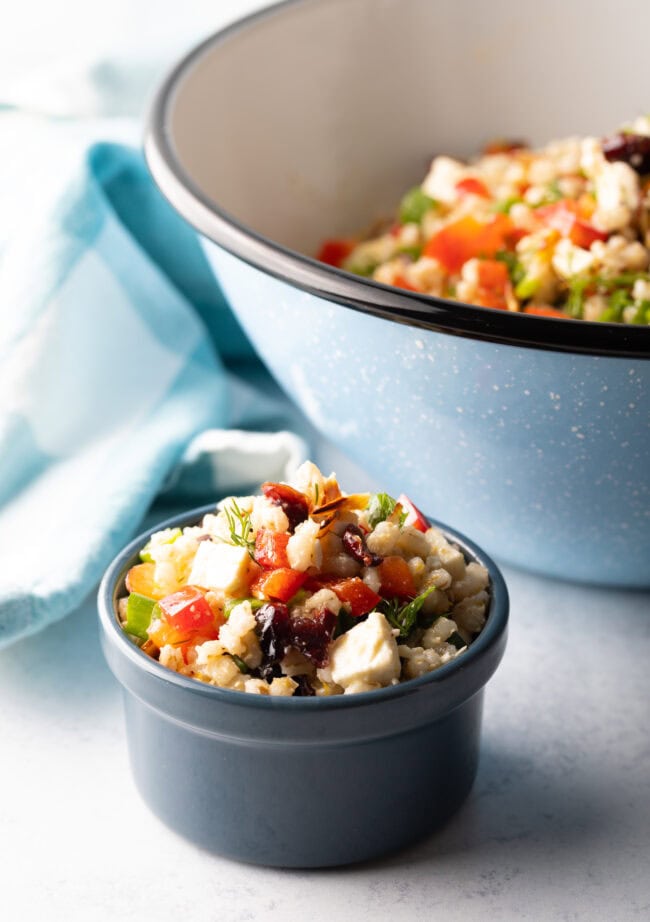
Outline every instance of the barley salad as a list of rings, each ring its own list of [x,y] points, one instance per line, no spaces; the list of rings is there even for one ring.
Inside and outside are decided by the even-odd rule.
[[[421,676],[462,655],[485,624],[490,592],[488,570],[474,561],[467,563],[461,550],[446,539],[404,494],[396,500],[384,493],[344,494],[333,474],[327,477],[310,461],[300,467],[290,483],[264,483],[260,495],[226,498],[196,526],[158,530],[141,550],[140,559],[126,574],[127,595],[117,603],[122,627],[145,652],[173,671],[227,689],[276,696],[327,696],[369,691]]]
[[[480,157],[466,163],[447,156],[436,156],[424,181],[404,195],[396,220],[357,239],[326,239],[318,255],[319,260],[392,286],[481,306],[543,316],[632,324],[650,324],[650,116],[641,116],[607,139],[571,137],[534,150],[519,141],[495,141],[487,146]]]

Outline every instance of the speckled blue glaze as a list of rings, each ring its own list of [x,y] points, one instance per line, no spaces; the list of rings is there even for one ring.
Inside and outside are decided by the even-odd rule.
[[[404,491],[440,519],[452,522],[500,559],[531,570],[566,579],[630,587],[650,586],[650,360],[578,355],[498,344],[416,328],[356,311],[311,294],[257,270],[207,240],[204,247],[234,311],[270,369],[319,430],[324,433],[393,492]]]
[[[509,602],[504,580],[492,560],[467,539],[440,526],[467,556],[489,568],[492,594],[485,628],[461,657],[418,679],[375,691],[334,697],[276,698],[222,689],[177,674],[145,655],[122,630],[116,615],[116,600],[125,594],[124,576],[152,532],[140,535],[124,549],[107,570],[98,593],[101,642],[108,664],[123,688],[129,753],[135,782],[145,802],[168,826],[206,849],[243,861],[285,867],[309,867],[339,865],[370,859],[405,846],[431,833],[457,810],[470,791],[478,765],[484,687],[498,665],[505,649]],[[156,528],[196,523],[212,505],[159,524]]]

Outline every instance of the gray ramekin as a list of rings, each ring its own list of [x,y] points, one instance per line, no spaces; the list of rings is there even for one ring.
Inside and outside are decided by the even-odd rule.
[[[328,698],[272,698],[217,688],[177,674],[143,654],[121,629],[116,614],[116,600],[125,593],[124,576],[152,532],[162,527],[192,525],[213,505],[178,516],[135,538],[110,565],[100,585],[98,600],[102,645],[108,664],[123,688],[129,751],[135,782],[145,802],[165,824],[202,847],[235,859],[269,866],[306,867],[341,865],[374,858],[412,843],[435,830],[459,807],[469,792],[477,770],[484,686],[497,667],[505,647],[509,604],[506,586],[497,566],[475,544],[439,524],[448,539],[460,546],[468,560],[475,560],[488,568],[491,580],[491,601],[486,626],[468,650],[456,660],[421,678],[374,692]]]

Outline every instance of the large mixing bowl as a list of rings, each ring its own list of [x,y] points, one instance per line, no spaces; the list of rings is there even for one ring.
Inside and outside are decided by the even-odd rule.
[[[588,0],[478,4],[468,0],[303,0],[284,4],[244,20],[205,42],[178,65],[161,89],[154,106],[146,144],[148,163],[164,195],[204,237],[206,253],[242,326],[274,374],[320,430],[396,492],[402,489],[508,562],[556,576],[623,586],[650,586],[650,430],[648,413],[650,328],[553,319],[490,310],[394,289],[318,263],[311,256],[323,238],[352,232],[394,207],[402,192],[421,177],[433,152],[468,155],[491,137],[524,136],[535,144],[570,134],[598,134],[647,109],[650,64],[645,35],[650,16],[644,0],[595,7]]]

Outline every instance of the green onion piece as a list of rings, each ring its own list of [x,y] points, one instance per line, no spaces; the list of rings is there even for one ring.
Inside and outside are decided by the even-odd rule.
[[[568,315],[575,319],[581,319],[583,315],[586,292],[587,287],[594,284],[594,280],[587,277],[582,277],[569,280],[569,295],[565,306],[565,310]]]
[[[371,277],[380,263],[367,261],[366,263],[352,261],[348,263],[344,263],[343,268],[347,271],[360,276],[367,277]]]
[[[306,599],[310,597],[311,593],[307,590],[301,588],[287,601],[287,606],[299,605],[303,603]]]
[[[513,205],[520,203],[523,201],[520,197],[510,197],[506,199],[492,204],[492,210],[499,213],[508,214]]]
[[[249,674],[250,670],[246,663],[238,656],[234,654],[230,654],[233,660],[237,666],[240,672],[244,674]]]
[[[398,252],[405,255],[409,256],[413,261],[417,261],[420,257],[422,253],[422,247],[418,246],[406,246],[400,248]]]
[[[608,300],[608,306],[598,319],[602,322],[622,322],[624,309],[634,303],[628,290],[621,288],[614,291],[610,296]]]
[[[526,274],[515,253],[507,250],[500,250],[495,255],[495,259],[506,264],[510,276],[511,282],[515,285],[519,284]]]
[[[168,533],[165,539],[156,541],[150,540],[140,552],[139,556],[142,562],[153,562],[153,558],[151,554],[151,549],[155,546],[162,544],[173,544],[178,538],[182,536],[182,531],[179,527],[172,529],[167,529]]]
[[[634,316],[630,322],[634,324],[645,324],[650,323],[650,301],[646,300],[640,301],[640,303]]]
[[[125,631],[143,640],[148,639],[147,631],[152,619],[153,610],[156,605],[155,601],[137,593],[131,593],[128,598],[126,609],[126,621],[122,624]]]
[[[461,649],[468,646],[467,642],[463,638],[456,630],[447,638],[447,643],[451,644],[457,649]]]
[[[385,521],[394,511],[397,501],[386,493],[372,494],[366,507],[368,514],[368,523],[373,530],[379,522]]]
[[[533,296],[539,288],[539,280],[531,277],[526,276],[517,284],[514,291],[516,296],[521,300],[525,300]]]
[[[426,213],[437,205],[436,201],[427,195],[420,186],[415,186],[406,193],[401,201],[399,211],[399,219],[402,224],[413,223],[419,224]]]
[[[256,611],[266,603],[262,600],[255,598],[234,598],[227,601],[224,607],[224,617],[227,621],[234,608],[243,602],[248,601],[251,607],[252,611]]]

